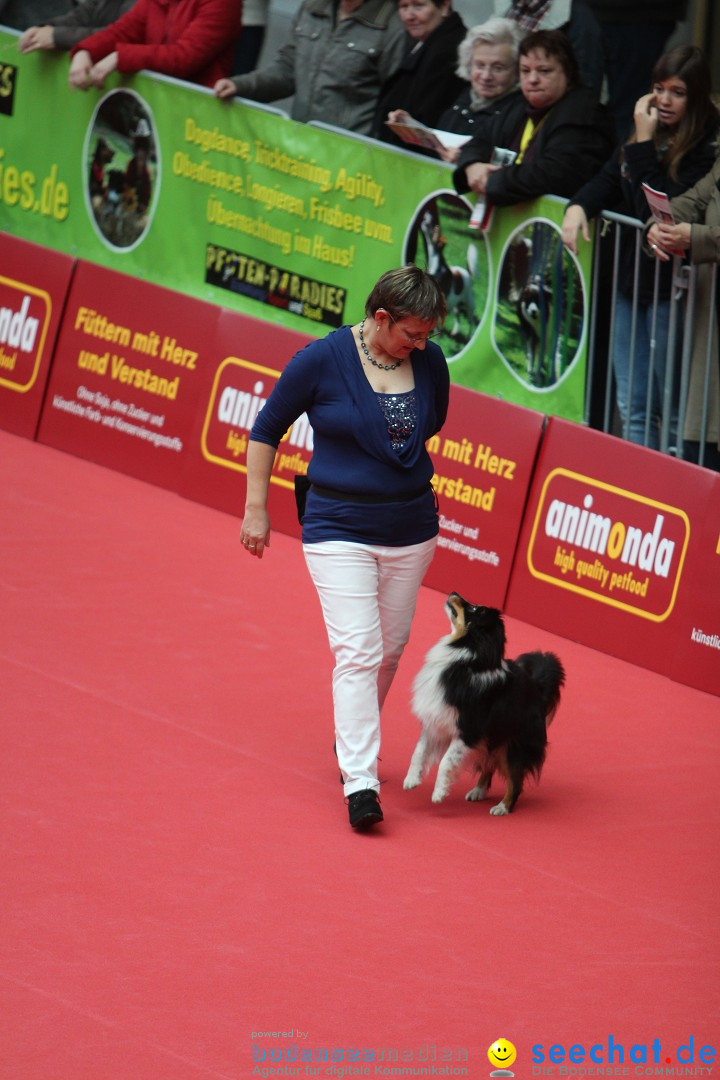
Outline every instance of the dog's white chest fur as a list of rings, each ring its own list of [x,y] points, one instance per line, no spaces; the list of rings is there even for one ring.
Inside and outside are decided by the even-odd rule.
[[[423,666],[413,683],[412,707],[421,724],[421,735],[412,757],[409,769],[403,785],[407,791],[420,783],[423,774],[434,760],[442,759],[432,801],[441,801],[448,793],[451,776],[460,766],[469,751],[457,734],[457,708],[446,704],[441,674],[454,662],[463,662],[471,658],[470,650],[451,645],[452,634],[442,639],[428,652]]]
[[[423,666],[413,682],[412,709],[421,722],[426,733],[432,737],[451,737],[455,735],[457,722],[457,710],[446,703],[441,680],[442,673],[451,663],[470,658],[470,651],[450,644],[452,637],[448,635],[431,648],[427,654]]]

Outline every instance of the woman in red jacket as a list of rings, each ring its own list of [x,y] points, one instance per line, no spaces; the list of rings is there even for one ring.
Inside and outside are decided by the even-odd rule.
[[[70,86],[85,89],[91,86],[102,87],[106,77],[115,71],[126,74],[148,69],[181,79],[210,86],[231,72],[233,45],[238,35],[241,18],[242,0],[138,0],[134,7],[114,23],[81,41],[73,50],[69,78]]]

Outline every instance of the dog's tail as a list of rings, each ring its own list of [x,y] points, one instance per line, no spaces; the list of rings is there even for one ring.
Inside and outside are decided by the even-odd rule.
[[[551,652],[538,652],[522,653],[516,660],[517,665],[524,670],[540,690],[547,723],[549,725],[553,719],[560,700],[561,690],[565,682],[565,672],[562,664],[557,655]]]

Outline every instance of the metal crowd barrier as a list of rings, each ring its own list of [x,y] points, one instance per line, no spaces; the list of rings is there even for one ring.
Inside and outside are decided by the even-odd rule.
[[[589,327],[588,372],[584,419],[587,425],[629,440],[630,409],[623,422],[616,406],[616,388],[610,346],[614,339],[620,266],[620,240],[622,227],[634,230],[634,272],[630,337],[626,344],[629,352],[628,400],[638,376],[634,370],[638,313],[638,285],[643,238],[644,223],[637,219],[605,211],[596,230]],[[703,370],[698,374],[704,387],[699,438],[698,464],[704,465],[707,440],[712,364],[718,365],[718,352],[715,304],[710,302],[707,314],[696,312],[697,267],[688,265],[675,256],[672,268],[672,289],[659,436],[659,451],[680,458],[687,456],[683,436],[687,407],[694,338],[697,333],[704,333],[707,343]],[[654,365],[656,345],[655,335],[661,263],[655,259],[654,291],[651,315],[650,366]],[[644,446],[650,444],[652,384],[648,379]],[[711,297],[715,296],[717,267],[712,266]]]

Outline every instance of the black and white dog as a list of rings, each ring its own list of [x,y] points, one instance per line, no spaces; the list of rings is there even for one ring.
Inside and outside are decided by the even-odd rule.
[[[532,652],[519,655],[515,660],[504,659],[506,636],[501,612],[493,608],[471,605],[456,593],[451,593],[445,604],[452,630],[429,651],[413,686],[413,709],[423,729],[403,785],[406,790],[416,787],[431,764],[440,760],[432,801],[438,803],[446,797],[461,766],[470,756],[479,775],[478,783],[465,796],[470,801],[484,800],[496,769],[506,778],[507,786],[502,800],[489,811],[494,815],[510,814],[530,773],[538,779],[545,759],[547,743],[546,729],[557,709],[566,675],[559,659],[554,653]]]
[[[547,336],[547,329],[549,325],[552,301],[552,291],[539,279],[533,279],[524,286],[516,302],[516,311],[525,344],[528,374],[535,385],[543,385],[545,380],[542,369],[542,352],[545,345],[543,338]]]
[[[427,271],[437,282],[446,299],[448,318],[452,317],[452,325],[449,330],[450,337],[457,339],[464,337],[468,341],[477,323],[473,282],[477,272],[477,249],[473,243],[469,244],[467,250],[467,266],[449,265],[444,254],[446,243],[439,225],[427,211],[422,217],[420,227],[425,242],[427,253]],[[461,315],[466,319],[468,330],[467,335],[463,335],[460,319]]]

